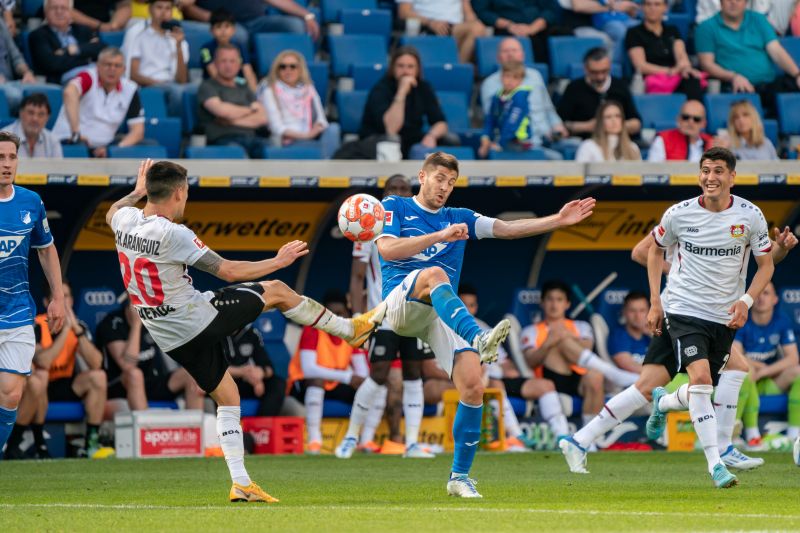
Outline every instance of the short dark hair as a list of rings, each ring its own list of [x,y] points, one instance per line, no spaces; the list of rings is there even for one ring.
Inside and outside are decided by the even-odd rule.
[[[10,132],[4,131],[0,131],[0,143],[5,142],[10,142],[14,144],[17,151],[18,151],[20,144],[20,139],[14,134]]]
[[[51,107],[49,101],[47,97],[44,93],[37,92],[29,94],[23,98],[20,104],[19,109],[23,109],[29,105],[36,107],[43,107],[47,109],[48,114],[51,114]]]
[[[564,293],[568,301],[572,302],[572,292],[570,288],[564,281],[560,280],[550,280],[542,284],[541,295],[541,299],[544,300],[549,292],[556,290]]]
[[[153,164],[147,172],[146,181],[147,196],[148,200],[157,203],[166,199],[178,188],[187,184],[187,170],[183,166],[167,161],[160,161]]]
[[[585,64],[591,61],[597,61],[610,57],[607,49],[601,46],[597,46],[588,50],[585,54],[583,58],[583,63]]]
[[[322,300],[322,304],[327,307],[331,304],[342,304],[349,308],[349,307],[346,295],[344,292],[338,289],[329,289],[324,295]]]
[[[477,289],[473,285],[466,283],[461,283],[458,287],[458,293],[459,295],[463,294],[477,296]]]
[[[224,8],[219,8],[212,11],[210,18],[210,23],[211,27],[221,24],[225,23],[229,23],[235,25],[236,21],[234,15],[228,10]]]
[[[214,55],[214,59],[216,60],[220,53],[225,50],[234,50],[241,59],[241,52],[239,48],[235,45],[231,43],[227,43],[225,44],[220,44],[216,49]]]
[[[632,290],[628,292],[623,301],[623,307],[629,305],[627,304],[633,301],[643,299],[649,302],[649,298],[644,292],[636,290]]]
[[[729,171],[735,171],[736,163],[736,156],[728,149],[721,147],[712,147],[704,152],[700,160],[700,168],[702,168],[704,161],[709,160],[713,161],[720,160],[724,161]]]
[[[450,170],[455,171],[457,175],[459,172],[459,164],[456,157],[442,151],[437,151],[430,154],[426,157],[422,166],[422,170],[429,170],[434,169],[438,166],[442,166]]]
[[[407,177],[403,174],[398,173],[392,175],[387,178],[385,183],[384,186],[385,189],[389,187],[389,186],[392,181],[399,180],[404,182],[410,185],[410,181],[408,177]]]

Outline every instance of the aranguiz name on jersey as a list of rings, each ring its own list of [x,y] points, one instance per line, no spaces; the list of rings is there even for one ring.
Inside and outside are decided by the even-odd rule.
[[[116,231],[116,243],[121,247],[143,254],[153,256],[158,256],[161,242],[141,237],[137,235],[133,235]]]
[[[743,249],[741,245],[737,245],[727,248],[719,248],[699,246],[687,241],[684,247],[685,252],[703,256],[726,257],[739,255]]]

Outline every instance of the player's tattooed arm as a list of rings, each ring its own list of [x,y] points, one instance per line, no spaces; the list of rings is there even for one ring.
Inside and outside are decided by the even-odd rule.
[[[146,178],[147,172],[153,163],[150,158],[141,162],[138,172],[137,179],[134,191],[119,200],[112,205],[106,215],[106,223],[111,226],[111,221],[115,213],[120,209],[124,207],[132,207],[146,196]]]
[[[218,254],[212,250],[209,249],[206,253],[201,256],[193,266],[198,269],[216,276],[219,272],[224,259]]]
[[[260,261],[236,261],[225,259],[212,250],[206,251],[192,266],[215,276],[227,282],[252,281],[262,278],[276,271],[291,265],[295,260],[308,254],[307,244],[302,241],[292,241],[282,246],[275,257]]]

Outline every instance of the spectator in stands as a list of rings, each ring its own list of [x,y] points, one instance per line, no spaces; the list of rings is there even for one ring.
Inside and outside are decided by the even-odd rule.
[[[96,334],[96,344],[103,351],[105,368],[108,381],[108,399],[125,398],[131,410],[144,410],[148,408],[148,402],[171,402],[180,394],[184,394],[187,409],[202,409],[205,395],[185,369],[180,368],[170,371],[164,353],[160,350],[144,327],[135,308],[127,303],[121,308],[111,312],[98,324]]]
[[[99,54],[97,65],[81,72],[66,85],[63,91],[63,105],[54,128],[54,134],[61,140],[76,143],[82,142],[86,143],[94,157],[102,158],[107,157],[107,147],[113,143],[120,147],[137,145],[144,139],[144,110],[141,105],[137,84],[121,77],[124,71],[124,59],[121,52],[116,47],[107,47]],[[128,127],[128,134],[117,136],[117,132],[124,121]]]
[[[139,22],[148,20],[150,16],[149,11],[149,0],[131,0],[131,22],[135,21]],[[194,4],[194,0],[177,0],[173,2],[172,15],[172,20],[183,20],[183,12],[181,11],[181,7]],[[132,24],[128,24],[128,30]]]
[[[45,127],[51,115],[51,109],[47,97],[42,93],[31,93],[23,99],[20,105],[19,119],[4,127],[2,131],[8,131],[16,135],[20,140],[18,155],[19,159],[30,158],[63,158],[61,144],[54,134]]]
[[[74,0],[74,6],[72,10],[72,19],[75,23],[90,27],[92,30],[100,32],[110,32],[123,31],[131,17],[131,0]]]
[[[696,100],[687,100],[681,107],[677,120],[677,128],[663,131],[658,134],[651,144],[648,155],[648,162],[659,162],[676,160],[683,161],[699,162],[703,153],[715,144],[713,137],[703,131],[707,126],[706,112],[705,108],[701,102]]]
[[[22,54],[18,48],[11,33],[4,23],[0,22],[0,83],[12,113],[16,112],[22,97],[23,89],[22,85],[36,82],[33,72],[27,64]]]
[[[589,137],[595,130],[597,111],[603,101],[613,100],[621,104],[626,118],[625,129],[630,136],[637,135],[641,128],[641,121],[626,82],[611,77],[611,61],[607,51],[603,48],[597,46],[586,53],[583,61],[585,74],[584,78],[573,80],[567,87],[557,107],[558,112],[570,134],[585,138]]]
[[[375,159],[377,143],[386,139],[395,139],[399,136],[403,157],[407,157],[412,146],[418,143],[429,148],[433,148],[442,143],[448,131],[446,120],[432,86],[421,77],[421,63],[417,50],[409,45],[396,48],[392,54],[386,76],[376,83],[370,91],[364,111],[359,134],[361,140],[354,143],[347,143],[335,154],[334,158],[347,159]],[[430,126],[427,132],[423,134],[424,118]]]
[[[241,398],[253,398],[259,400],[258,416],[278,416],[281,412],[286,392],[286,381],[275,373],[273,365],[264,346],[263,339],[257,329],[250,325],[234,336],[228,338],[230,359],[229,372],[237,384]]]
[[[642,24],[629,29],[625,38],[625,47],[631,62],[636,70],[644,76],[646,93],[684,93],[690,99],[702,100],[703,94],[704,74],[692,66],[678,28],[674,25],[662,23],[668,7],[666,0],[645,0],[643,5],[644,19]]]
[[[199,121],[205,132],[209,145],[238,145],[245,149],[251,158],[261,158],[266,140],[257,134],[257,130],[267,125],[267,114],[262,104],[258,102],[253,91],[248,88],[245,81],[237,78],[242,62],[237,46],[230,44],[217,46],[214,62],[218,77],[204,80],[198,89]]]
[[[749,100],[742,100],[732,104],[729,111],[727,135],[722,135],[717,141],[718,145],[731,149],[735,154],[738,160],[775,160],[779,159],[772,141],[765,136],[763,123],[757,110]]]
[[[645,293],[638,291],[631,291],[625,296],[621,314],[623,321],[622,325],[614,325],[609,335],[607,346],[609,355],[618,367],[631,372],[641,373],[643,362],[650,340],[647,330],[647,314],[649,310],[649,298]]]
[[[314,13],[308,10],[294,0],[241,0],[235,4],[235,9],[231,9],[238,23],[242,25],[250,35],[258,33],[308,33],[314,41],[320,37],[320,28]],[[198,0],[194,4],[183,8],[184,14],[190,19],[203,22],[209,22],[213,11],[222,7],[231,8],[230,2],[225,0]],[[283,14],[265,14],[267,6],[278,9]]]
[[[608,100],[602,103],[598,110],[595,120],[595,128],[592,137],[583,141],[579,146],[575,157],[576,161],[583,162],[624,161],[622,160],[637,161],[642,159],[638,146],[631,139],[625,128],[625,117],[622,105],[612,100]]]
[[[549,159],[562,159],[562,155],[555,150],[544,147],[545,140],[554,143],[569,135],[555,109],[542,76],[535,68],[525,67],[525,76],[521,84],[529,89],[528,96],[528,117],[533,134],[532,141],[534,146],[543,150]],[[511,62],[524,63],[525,58],[523,48],[517,38],[509,37],[502,40],[498,47],[497,58],[499,67]],[[500,69],[481,82],[480,94],[482,108],[485,115],[490,114],[492,99],[502,88],[501,75]]]
[[[560,18],[562,27],[570,29],[575,36],[597,38],[603,40],[603,46],[612,54],[614,49],[614,43],[609,35],[593,26],[593,15],[610,11],[610,7],[604,3],[598,0],[558,0],[558,3],[561,8]],[[614,3],[618,9],[622,9],[627,8],[628,1],[622,0]]]
[[[248,47],[232,41],[235,33],[235,19],[228,9],[221,8],[216,10],[211,14],[210,29],[213,39],[204,44],[200,51],[200,58],[203,69],[203,79],[216,78],[217,72],[213,62],[217,47],[224,44],[232,44],[238,47],[242,61],[242,66],[238,76],[246,80],[248,86],[253,92],[257,92],[257,78],[249,59]]]
[[[787,438],[796,439],[800,433],[800,365],[796,340],[791,320],[781,312],[776,310],[779,301],[774,285],[770,282],[756,300],[751,310],[750,320],[736,332],[733,349],[741,350],[747,357],[751,368],[751,379],[756,385],[749,391],[750,397],[746,400],[757,402],[759,394],[780,394],[788,392],[789,397]],[[753,416],[748,419],[746,406],[745,408],[744,424],[745,428],[745,438],[749,444],[758,445],[761,437],[758,427],[758,407]]]
[[[16,4],[16,0],[2,0],[0,3],[0,12],[2,12],[3,21],[12,37],[16,37],[18,33],[18,30],[14,16],[14,11]]]
[[[322,439],[320,426],[323,412],[323,402],[326,397],[351,404],[355,396],[355,391],[367,376],[369,372],[366,356],[362,349],[354,349],[341,339],[310,327],[304,327],[298,348],[289,365],[288,389],[293,396],[305,404],[308,439],[307,452],[311,454],[320,454]],[[323,305],[336,315],[344,317],[350,317],[346,296],[338,291],[329,291],[323,299]]]
[[[710,76],[724,81],[723,88],[735,92],[758,92],[767,115],[771,116],[774,111],[775,94],[783,92],[796,92],[800,84],[800,69],[778,40],[776,34],[763,15],[746,9],[746,0],[721,0],[722,11],[698,26],[695,33],[695,45],[702,69]],[[774,62],[785,74],[777,77]]]
[[[170,114],[176,116],[180,114],[183,91],[188,80],[189,47],[179,22],[172,20],[172,0],[149,0],[150,24],[132,41],[130,53],[130,78],[142,87],[158,86],[167,90]]]
[[[327,120],[321,99],[312,81],[303,55],[293,50],[284,50],[275,57],[268,75],[260,87],[259,100],[265,108],[270,121],[271,141],[274,147],[309,144],[321,146],[322,158],[329,159],[341,144],[340,129],[338,124],[330,124]]]
[[[60,84],[74,77],[78,72],[97,59],[99,53],[105,45],[101,41],[94,30],[79,24],[72,24],[71,0],[47,0],[44,5],[45,23],[29,35],[29,42],[34,69],[37,74],[44,75],[48,83]]]
[[[542,366],[541,377],[552,381],[557,391],[571,396],[583,396],[583,420],[585,425],[601,409],[604,401],[603,389],[604,375],[620,386],[629,386],[637,380],[638,374],[625,371],[601,359],[590,350],[595,340],[591,326],[587,322],[568,319],[565,315],[571,304],[569,287],[563,281],[549,281],[542,285],[541,302],[544,319],[538,323],[525,327],[521,333],[521,348],[529,366],[534,370]]]
[[[747,0],[748,8],[767,17],[768,21],[777,33],[781,35],[785,35],[789,29],[790,22],[798,4],[796,0]],[[696,16],[695,21],[698,25],[717,14],[720,10],[720,0],[698,0],[696,7]],[[793,32],[793,35],[798,35],[798,32]]]
[[[397,0],[397,15],[400,20],[416,19],[420,21],[423,33],[441,36],[447,36],[452,35],[456,41],[459,52],[459,62],[468,63],[473,57],[476,38],[486,35],[487,29],[476,15],[469,0]]]
[[[534,52],[535,60],[542,63],[548,63],[548,52],[547,39],[550,28],[557,20],[557,14],[554,3],[549,0],[472,0],[472,5],[479,19],[487,26],[494,28],[496,35],[508,35],[530,38]]]
[[[478,155],[483,158],[487,157],[490,151],[509,151],[516,152],[527,151],[533,148],[532,135],[532,130],[528,116],[530,112],[529,103],[530,88],[522,85],[525,74],[525,66],[519,62],[508,62],[501,67],[503,87],[493,96],[490,111],[485,118],[484,130],[478,151]]]

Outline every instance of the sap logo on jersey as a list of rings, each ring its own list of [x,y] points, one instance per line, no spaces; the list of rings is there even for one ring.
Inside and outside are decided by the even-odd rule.
[[[446,249],[448,245],[447,243],[437,243],[423,250],[419,253],[412,257],[423,261],[427,261],[438,254]]]
[[[5,258],[10,256],[19,245],[25,237],[23,236],[9,236],[5,237],[0,237],[0,259]]]

